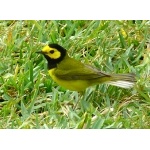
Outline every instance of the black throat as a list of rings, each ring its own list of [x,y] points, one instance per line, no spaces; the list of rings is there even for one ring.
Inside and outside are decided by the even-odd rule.
[[[55,59],[50,58],[49,56],[45,55],[43,56],[47,59],[48,63],[48,69],[51,69],[56,68],[59,63],[63,60],[66,55],[66,49],[65,49],[59,45],[57,44],[49,44],[49,46],[56,49],[60,51],[61,55],[59,58]]]

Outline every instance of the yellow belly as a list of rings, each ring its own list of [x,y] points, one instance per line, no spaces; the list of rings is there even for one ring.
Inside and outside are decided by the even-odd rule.
[[[49,73],[49,74],[54,81],[59,85],[67,89],[74,91],[84,91],[88,86],[89,88],[89,85],[87,81],[85,80],[64,80],[57,78],[54,74],[54,69],[52,69],[48,71]]]

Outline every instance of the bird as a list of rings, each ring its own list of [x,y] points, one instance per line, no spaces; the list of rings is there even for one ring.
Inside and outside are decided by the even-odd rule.
[[[136,81],[134,73],[115,74],[113,73],[106,73],[95,67],[88,64],[85,64],[69,56],[66,49],[58,44],[54,43],[53,43],[45,46],[44,46],[42,50],[37,52],[38,53],[44,55],[47,61],[48,65],[48,72],[52,79],[59,85],[63,87],[72,91],[76,91],[81,92],[85,91],[88,87],[104,83],[123,88],[129,88],[133,87]]]

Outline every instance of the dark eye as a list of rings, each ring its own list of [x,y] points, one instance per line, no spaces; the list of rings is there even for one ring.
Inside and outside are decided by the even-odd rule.
[[[50,53],[53,54],[54,52],[54,50],[51,50]]]

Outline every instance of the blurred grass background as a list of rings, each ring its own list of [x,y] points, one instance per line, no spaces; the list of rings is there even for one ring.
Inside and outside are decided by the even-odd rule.
[[[22,128],[44,128],[91,128],[95,129],[100,128],[150,128],[150,43],[150,21],[131,20],[125,21],[83,21],[79,20],[65,21],[44,21],[46,20],[38,21],[27,20],[23,21],[0,21],[0,128],[11,128],[15,129]],[[104,85],[104,84],[88,88],[82,98],[77,92],[64,89],[51,80],[47,71],[47,61],[41,56],[36,54],[35,52],[41,50],[47,43],[57,43],[66,48],[70,56],[85,63],[90,64],[100,69],[109,73],[124,73],[133,72],[136,74],[137,82],[134,88],[130,89],[124,89],[112,86]],[[80,102],[74,111],[73,107],[80,98]]]

